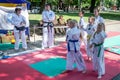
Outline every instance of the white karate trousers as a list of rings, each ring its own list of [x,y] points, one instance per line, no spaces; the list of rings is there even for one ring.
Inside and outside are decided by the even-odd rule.
[[[85,47],[87,47],[87,33],[83,30],[81,29],[82,42],[83,42],[82,45],[84,42]]]
[[[105,73],[105,69],[104,56],[104,49],[102,44],[101,46],[95,47],[94,46],[93,53],[93,70],[98,71],[98,75],[104,75]],[[100,53],[99,57],[98,55],[100,47],[101,47]]]
[[[17,50],[19,49],[20,40],[21,38],[22,43],[22,47],[25,49],[27,49],[27,45],[26,40],[25,30],[23,31],[19,31],[15,29],[14,28],[14,33],[15,41],[15,45],[14,49]]]
[[[43,33],[42,46],[43,49],[47,47],[49,47],[49,48],[54,46],[54,28],[52,27],[53,28],[48,27],[44,27],[43,29]]]
[[[87,42],[87,48],[86,53],[87,51],[87,56],[91,58],[93,57],[93,48],[90,48],[90,42]]]
[[[86,70],[86,66],[84,60],[80,51],[77,51],[75,54],[75,51],[69,51],[67,55],[67,62],[66,69],[69,70],[73,70],[74,69],[74,65],[73,65],[75,61],[78,71],[81,71]]]

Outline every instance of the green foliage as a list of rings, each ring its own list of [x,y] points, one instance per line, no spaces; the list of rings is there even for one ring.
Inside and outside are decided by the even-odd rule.
[[[52,4],[53,5],[58,5],[58,1],[60,0],[47,0],[47,2]]]
[[[116,2],[118,8],[119,6],[120,8],[120,0],[117,0],[117,4]]]
[[[107,13],[103,13],[99,14],[105,19],[114,20],[120,20],[120,12],[105,12]],[[42,18],[41,14],[30,14],[29,18],[31,26],[35,24],[39,23],[39,22]],[[60,13],[58,14],[57,15],[56,13],[57,19],[59,15],[63,15],[64,19],[66,20],[70,18],[75,19],[78,21],[79,21],[80,17],[79,19],[78,13]],[[85,13],[85,14],[84,18],[87,23],[87,21],[89,16],[90,16],[94,15],[90,13]]]

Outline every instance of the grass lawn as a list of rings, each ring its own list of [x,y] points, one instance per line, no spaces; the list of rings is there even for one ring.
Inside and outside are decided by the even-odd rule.
[[[120,12],[103,12],[105,13],[101,13],[101,15],[104,19],[115,20],[120,20]],[[41,14],[30,14],[29,18],[30,20],[30,24],[33,25],[39,23],[39,22],[42,18]],[[75,19],[78,21],[79,21],[78,13],[58,13],[56,14],[58,19],[59,15],[63,15],[65,19],[66,20],[70,18]],[[86,13],[84,18],[86,22],[89,16],[93,16],[94,15],[90,13]]]

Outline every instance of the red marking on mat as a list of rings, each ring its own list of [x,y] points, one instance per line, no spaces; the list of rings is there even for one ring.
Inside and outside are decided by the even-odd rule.
[[[120,32],[117,32],[111,31],[107,33],[107,36],[108,38],[111,37],[120,35]]]
[[[38,72],[31,68],[26,64],[22,62],[15,59],[7,59],[7,63],[5,59],[5,61],[3,60],[0,61],[0,80],[54,80],[56,79],[52,79]],[[11,63],[9,63],[9,61],[14,61]]]

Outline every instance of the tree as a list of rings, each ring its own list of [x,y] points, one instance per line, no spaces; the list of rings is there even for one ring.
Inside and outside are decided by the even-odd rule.
[[[91,2],[90,13],[93,13],[94,11],[96,0],[91,0]]]
[[[40,12],[41,14],[44,9],[45,4],[47,0],[41,0],[41,4],[43,5],[40,5]]]
[[[117,7],[119,10],[120,6],[120,0],[117,0]]]

